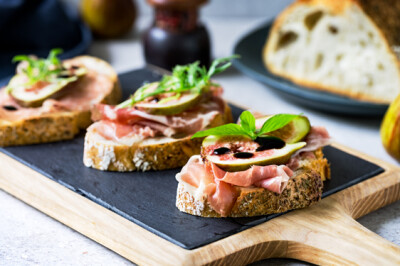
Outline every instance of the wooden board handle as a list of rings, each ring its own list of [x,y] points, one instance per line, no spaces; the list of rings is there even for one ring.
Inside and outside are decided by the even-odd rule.
[[[369,230],[364,227],[352,218],[339,203],[335,203],[333,199],[321,203],[317,208],[310,208],[307,212],[307,220],[299,219],[295,212],[287,217],[288,223],[287,230],[283,233],[288,242],[287,250],[285,256],[286,257],[298,259],[321,265],[331,264],[344,265],[352,265],[356,264],[365,265],[400,265],[400,247],[388,241]]]
[[[268,258],[292,258],[320,265],[400,265],[400,247],[388,241],[359,224],[352,216],[354,215],[349,205],[343,205],[343,201],[336,199],[344,196],[344,192],[339,195],[331,196],[308,208],[290,212],[253,228],[252,230],[247,230],[238,235],[234,236],[240,245],[232,245],[232,238],[227,238],[219,241],[224,244],[219,246],[215,243],[211,244],[214,252],[223,254],[216,260],[212,261],[205,255],[204,248],[199,248],[192,258],[196,265],[208,264],[213,265],[242,265]],[[246,257],[242,254],[252,254]]]

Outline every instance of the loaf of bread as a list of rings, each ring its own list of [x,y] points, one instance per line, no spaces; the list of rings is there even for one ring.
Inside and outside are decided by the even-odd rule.
[[[275,21],[263,50],[263,60],[269,71],[306,87],[332,92],[356,99],[379,103],[390,103],[400,91],[400,77],[399,64],[393,48],[400,44],[400,2],[395,0],[384,1],[376,0],[298,0],[281,13]]]

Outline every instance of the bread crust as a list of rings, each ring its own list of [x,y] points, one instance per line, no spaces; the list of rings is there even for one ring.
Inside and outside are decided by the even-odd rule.
[[[58,141],[71,139],[78,134],[81,129],[84,129],[92,123],[90,110],[83,110],[75,111],[57,111],[34,116],[18,120],[13,120],[11,121],[0,117],[0,146],[8,146],[34,144]],[[109,104],[115,104],[119,102],[121,97],[121,90],[117,75],[110,65],[103,60],[89,56],[80,56],[73,59],[74,61],[89,60],[94,63],[103,65],[107,74],[107,78],[112,82],[112,86],[101,102]]]
[[[330,173],[328,161],[323,157],[322,148],[314,151],[315,159],[306,159],[302,160],[300,168],[295,171],[293,176],[289,181],[284,191],[280,194],[269,191],[263,188],[249,187],[248,188],[235,186],[238,194],[239,195],[228,217],[246,217],[273,214],[274,213],[280,213],[295,209],[304,208],[309,206],[317,202],[321,199],[324,178],[330,178]],[[212,209],[206,198],[199,200],[194,198],[189,192],[185,190],[183,183],[179,182],[177,190],[176,205],[179,210],[190,214],[205,217],[221,217],[221,215]]]
[[[315,5],[319,4],[323,5],[327,7],[334,13],[340,13],[344,11],[349,5],[356,4],[364,11],[377,26],[381,31],[385,37],[388,42],[390,46],[396,46],[400,45],[400,35],[397,33],[400,32],[400,21],[398,18],[400,11],[400,2],[397,0],[384,0],[386,1],[378,0],[339,0],[341,1],[333,0],[298,0],[297,2],[302,4]]]
[[[263,61],[266,68],[272,73],[282,77],[302,86],[320,91],[324,91],[348,97],[362,101],[372,102],[378,104],[387,104],[391,102],[384,99],[380,99],[363,92],[345,91],[336,87],[293,76],[277,69],[274,65],[268,62],[267,58],[269,54],[273,52],[272,42],[268,42],[273,35],[277,35],[288,14],[289,14],[300,5],[321,6],[330,12],[335,14],[339,14],[343,12],[352,5],[358,6],[365,14],[367,18],[376,29],[384,44],[386,52],[391,55],[392,62],[397,66],[398,72],[398,76],[400,76],[400,63],[391,46],[400,44],[400,37],[397,39],[391,36],[399,34],[392,34],[400,29],[400,23],[397,17],[399,12],[394,12],[390,4],[379,0],[359,0],[298,0],[285,9],[276,19],[269,33],[269,36],[263,48],[262,53]],[[389,19],[385,19],[383,10],[392,9]],[[400,11],[400,3],[395,5],[397,10]],[[380,7],[379,11],[375,10],[378,5]]]
[[[171,169],[183,166],[189,159],[192,155],[200,153],[200,147],[203,140],[199,138],[193,139],[189,136],[177,139],[173,139],[162,137],[151,138],[152,144],[135,143],[131,146],[108,141],[98,137],[97,133],[89,132],[85,135],[84,156],[83,161],[86,166],[101,170],[114,171],[138,171],[161,170]],[[213,127],[232,122],[232,114],[229,106],[225,104],[224,113],[216,116],[208,127]]]

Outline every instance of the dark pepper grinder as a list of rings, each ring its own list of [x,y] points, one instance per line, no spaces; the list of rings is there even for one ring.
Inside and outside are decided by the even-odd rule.
[[[143,37],[145,59],[147,63],[161,67],[170,70],[176,65],[184,65],[199,60],[201,65],[209,66],[210,62],[210,41],[208,33],[206,29],[198,20],[198,8],[209,0],[147,0],[148,3],[154,7],[154,21],[151,28],[146,31]]]

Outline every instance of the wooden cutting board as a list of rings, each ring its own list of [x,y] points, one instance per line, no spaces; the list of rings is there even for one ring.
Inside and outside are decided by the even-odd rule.
[[[0,169],[7,169],[0,172],[0,188],[59,221],[132,261],[140,264],[151,265],[157,264],[188,265],[217,264],[240,265],[267,258],[281,257],[298,259],[317,264],[400,265],[400,248],[365,228],[354,220],[372,211],[394,202],[400,198],[400,175],[399,168],[336,144],[334,146],[352,154],[380,165],[385,171],[381,174],[325,198],[317,204],[305,209],[293,211],[251,228],[199,248],[188,250],[178,246],[156,235],[116,213],[106,208],[54,181],[3,153],[0,153]]]
[[[6,148],[0,156],[0,188],[59,221],[132,261],[141,264],[201,265],[206,264],[218,264],[241,265],[266,258],[277,257],[294,258],[318,264],[370,264],[377,265],[400,264],[400,248],[364,228],[354,220],[370,212],[400,199],[400,169],[391,165],[336,144],[326,150],[327,157],[332,159],[333,179],[345,181],[341,184],[326,184],[328,188],[322,201],[309,208],[288,213],[278,217],[261,217],[247,220],[233,219],[214,219],[200,218],[180,213],[173,206],[176,183],[172,178],[176,170],[169,172],[130,173],[126,174],[102,172],[82,166],[82,136],[72,141],[26,147]],[[120,76],[122,83],[132,84],[158,77],[153,73],[135,72],[135,75]],[[352,168],[358,169],[355,173],[361,176],[346,182],[346,175]],[[163,185],[154,192],[154,184],[162,181]],[[371,177],[365,173],[373,173]]]

